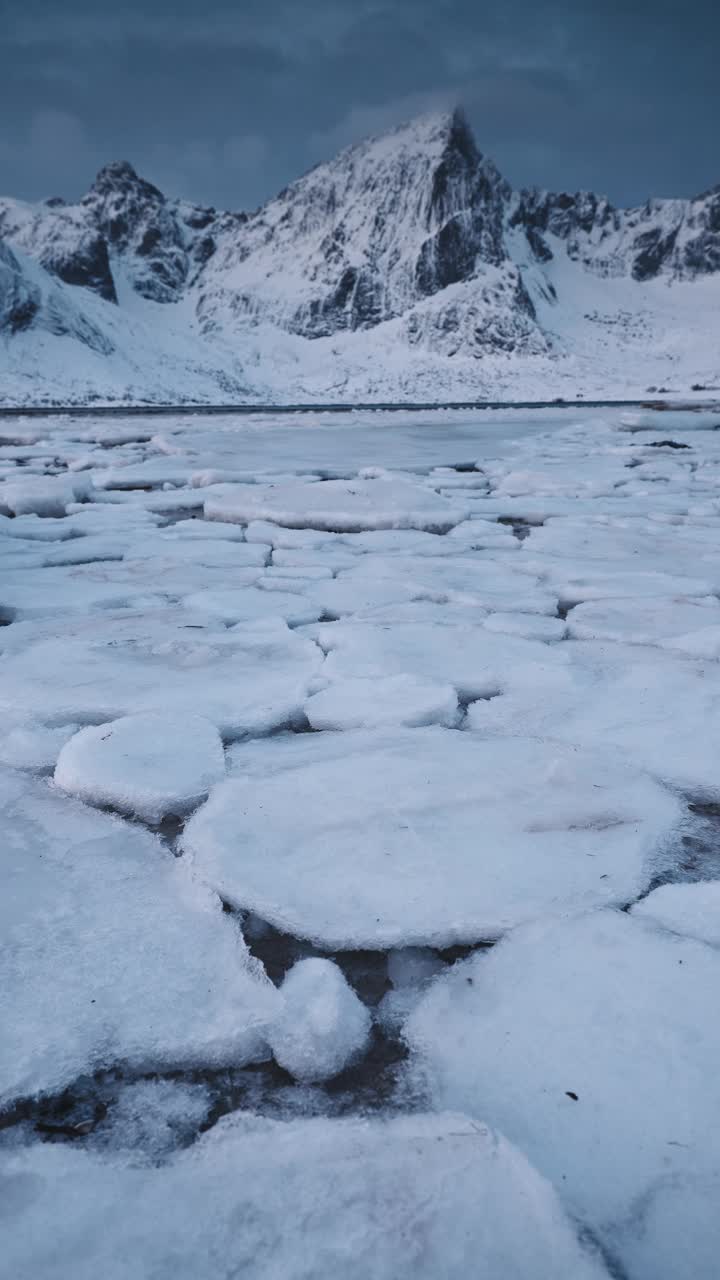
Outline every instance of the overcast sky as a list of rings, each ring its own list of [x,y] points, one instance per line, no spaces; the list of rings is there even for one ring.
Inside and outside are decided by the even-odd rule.
[[[594,188],[621,204],[640,202],[649,195],[690,195],[720,182],[720,69],[720,0],[412,0],[0,0],[0,192],[34,199],[58,193],[74,199],[86,189],[99,166],[112,159],[126,159],[168,193],[231,208],[252,208],[337,148],[425,110],[463,103],[479,144],[515,185]]]

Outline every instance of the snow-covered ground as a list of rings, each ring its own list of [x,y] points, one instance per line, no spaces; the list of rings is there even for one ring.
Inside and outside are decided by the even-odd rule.
[[[717,991],[720,984],[720,415],[707,411],[628,414],[580,411],[145,418],[0,420],[0,791],[3,843],[0,877],[0,1164],[6,1273],[15,1280],[247,1277],[464,1280],[473,1275],[529,1280],[715,1280],[720,1249],[720,1105]]]

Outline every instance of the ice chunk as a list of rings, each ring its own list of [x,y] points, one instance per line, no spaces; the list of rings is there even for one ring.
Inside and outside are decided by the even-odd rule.
[[[708,1120],[720,1111],[720,1080],[715,1067],[720,1049],[720,1029],[715,1013],[720,957],[712,948],[662,931],[622,912],[600,911],[561,923],[536,925],[516,932],[488,954],[475,956],[433,984],[405,1028],[417,1067],[437,1106],[450,1106],[490,1117],[563,1192],[564,1201],[625,1261],[625,1227],[644,1233],[645,1258],[659,1261],[667,1229],[686,1244],[687,1267],[680,1274],[693,1276],[693,1198],[667,1196],[666,1225],[653,1239],[633,1212],[663,1179],[679,1187],[717,1172],[718,1143],[716,1126]],[[660,1273],[649,1264],[640,1274],[649,1279]]]
[[[496,937],[505,930],[540,915],[626,901],[639,894],[652,873],[652,856],[678,820],[680,809],[676,800],[647,778],[598,754],[526,739],[483,740],[435,726],[424,729],[333,735],[328,749],[311,734],[268,749],[249,743],[233,756],[236,776],[219,785],[185,828],[183,841],[200,874],[228,900],[286,931],[305,937],[328,949],[420,945],[444,946]]]
[[[226,776],[222,742],[215,726],[199,716],[176,716],[159,713],[138,713],[101,725],[84,728],[68,741],[60,753],[54,775],[56,785],[90,804],[108,806],[156,825],[168,814],[183,816],[205,799],[212,785]]]
[[[371,1021],[369,1012],[349,985],[339,967],[330,960],[313,957],[296,963],[286,975],[281,988],[282,1010],[269,1031],[269,1043],[276,1061],[299,1081],[311,1083],[326,1080],[338,1074],[356,1057],[362,1053],[369,1041]]]
[[[599,741],[629,762],[690,795],[716,800],[720,795],[720,781],[715,761],[720,747],[720,672],[716,664],[691,663],[671,656],[660,648],[613,644],[598,646],[585,642],[572,648],[572,661],[564,668],[546,669],[542,682],[514,680],[504,696],[487,703],[476,702],[468,711],[468,726],[482,733],[534,734],[579,745]],[[559,649],[567,655],[570,645]],[[557,645],[548,650],[557,654]]]
[[[33,513],[40,516],[61,517],[65,515],[68,504],[87,498],[92,487],[90,477],[76,474],[68,474],[59,476],[25,476],[21,478],[5,481],[0,490],[0,506],[18,516]]]
[[[97,1157],[67,1146],[38,1144],[4,1158],[3,1191],[8,1212],[3,1241],[4,1267],[17,1280],[54,1280],[72,1275],[73,1280],[137,1280],[195,1280],[208,1276],[270,1276],[290,1280],[465,1280],[472,1275],[522,1280],[608,1280],[608,1273],[596,1253],[579,1240],[553,1189],[503,1137],[460,1115],[416,1115],[386,1121],[365,1119],[270,1121],[241,1112],[229,1117],[164,1166],[156,1167]]]
[[[225,915],[217,898],[193,881],[187,867],[167,853],[154,837],[117,819],[93,811],[18,773],[0,770],[0,807],[3,829],[0,906],[3,946],[0,964],[0,1108],[17,1098],[65,1088],[81,1074],[120,1063],[151,1070],[188,1065],[242,1064],[265,1053],[264,1030],[277,1011],[277,993],[248,952],[236,924]]]
[[[720,946],[720,881],[713,882],[669,884],[658,887],[632,909],[634,915],[653,921],[672,932]]]
[[[223,493],[207,499],[204,507],[206,518],[242,523],[265,521],[292,528],[347,532],[381,529],[417,529],[437,533],[444,533],[465,518],[469,512],[462,505],[453,503],[421,485],[385,473],[376,478],[276,485],[228,486]]]
[[[396,676],[342,680],[315,694],[306,702],[304,710],[310,724],[315,729],[349,729],[382,727],[391,725],[420,726],[438,723],[451,727],[458,721],[458,698],[452,686],[418,678],[411,675],[401,674]]]

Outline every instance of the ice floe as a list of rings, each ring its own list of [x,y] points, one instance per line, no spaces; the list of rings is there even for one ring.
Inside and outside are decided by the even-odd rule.
[[[173,716],[157,712],[132,715],[97,726],[88,726],[70,738],[61,749],[54,774],[55,784],[62,790],[96,806],[108,806],[156,825],[168,815],[181,817],[205,800],[211,786],[225,777],[225,760],[221,738],[215,726],[199,716]]]
[[[3,1030],[0,1051],[0,1105],[40,1093],[62,1090],[82,1074],[121,1063],[152,1070],[190,1064],[225,1064],[252,1060],[266,1052],[264,1030],[277,1012],[277,994],[249,953],[236,926],[223,914],[219,901],[191,879],[186,869],[149,834],[52,792],[48,784],[27,779],[18,772],[1,770],[0,777],[3,835],[1,904],[3,945],[0,967],[0,1006]]]
[[[274,754],[249,744],[234,755],[234,776],[218,786],[185,827],[183,845],[199,874],[226,899],[283,929],[329,948],[378,948],[428,944],[441,947],[493,938],[524,921],[596,905],[621,903],[638,896],[651,877],[654,857],[680,817],[677,802],[652,781],[598,754],[529,739],[484,740],[438,727],[387,733],[345,733],[320,755],[313,740],[301,737]],[[244,756],[252,770],[243,776]]]
[[[466,517],[468,511],[460,504],[455,504],[421,485],[384,473],[376,477],[351,480],[331,480],[324,482],[228,487],[226,494],[206,499],[204,509],[207,518],[238,522],[267,521],[292,528],[348,532],[379,529],[416,529],[443,534]]]
[[[603,1280],[609,1273],[591,1244],[581,1242],[552,1188],[503,1137],[460,1115],[416,1115],[385,1121],[317,1119],[275,1122],[240,1112],[222,1122],[187,1151],[160,1168],[101,1158],[65,1147],[36,1144],[3,1159],[3,1188],[13,1212],[3,1244],[5,1265],[16,1280],[57,1280],[71,1268],[74,1280],[134,1280],[142,1274],[162,1280],[198,1280],[212,1266],[217,1275],[267,1274],[288,1280],[340,1276],[353,1280],[465,1280],[472,1272],[521,1280]]]
[[[436,981],[408,1020],[405,1033],[437,1107],[459,1108],[500,1128],[561,1191],[566,1202],[623,1260],[632,1232],[625,1221],[667,1179],[683,1190],[696,1178],[717,1174],[717,1133],[712,1120],[720,1108],[720,1085],[714,1066],[720,1047],[720,1033],[714,1011],[720,960],[715,949],[655,928],[651,923],[614,911],[601,911],[556,924],[541,923],[515,933],[488,954],[473,957]],[[635,1222],[646,1260],[644,1269],[629,1273],[651,1280],[662,1266],[663,1242],[668,1231],[686,1242],[691,1261],[694,1200],[683,1194],[664,1198],[665,1224],[656,1238],[648,1237],[652,1222]],[[692,1265],[680,1274],[695,1275]]]

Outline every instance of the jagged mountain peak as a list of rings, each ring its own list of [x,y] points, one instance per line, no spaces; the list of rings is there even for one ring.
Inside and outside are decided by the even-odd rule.
[[[426,175],[428,170],[452,157],[456,163],[472,168],[482,164],[495,172],[494,166],[481,155],[462,107],[456,106],[451,109],[424,113],[346,146],[333,157],[316,165],[286,188],[278,198],[283,199],[290,193],[313,186],[319,181],[339,181],[345,174],[350,179],[367,181],[373,171],[384,184],[394,172],[403,183]]]
[[[463,109],[458,105],[451,108],[424,112],[350,144],[340,151],[330,163],[343,163],[352,155],[382,149],[389,151],[418,150],[426,149],[440,151],[454,140],[462,141],[476,151],[474,138]]]
[[[511,191],[492,164],[481,157],[461,110],[427,114],[343,150],[336,157],[306,173],[248,219],[242,232],[223,244],[202,275],[201,315],[211,328],[219,295],[234,291],[234,314],[252,317],[259,309],[259,284],[262,280],[262,307],[277,324],[304,336],[321,337],[340,329],[367,328],[406,313],[419,300],[472,277],[480,262],[498,267],[507,262],[502,243],[503,210]]]
[[[162,192],[150,182],[140,176],[130,162],[123,160],[111,162],[100,169],[85,198],[86,201],[95,197],[106,197],[112,195],[130,195],[155,202],[164,202],[165,198]]]

